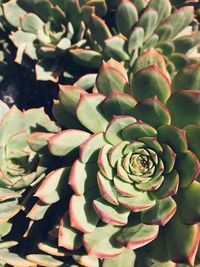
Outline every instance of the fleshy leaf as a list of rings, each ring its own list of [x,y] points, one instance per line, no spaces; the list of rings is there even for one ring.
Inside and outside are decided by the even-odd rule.
[[[92,13],[89,25],[89,28],[92,34],[92,37],[102,46],[104,46],[104,41],[112,36],[109,29],[104,21],[99,17]]]
[[[123,142],[119,143],[115,146],[109,151],[109,160],[112,167],[116,167],[115,166],[119,158],[120,159],[123,155],[123,151],[125,148],[128,143],[129,145],[129,142],[125,141],[121,141]]]
[[[190,226],[183,224],[178,216],[179,215],[175,215],[166,226],[166,231],[167,249],[170,257],[172,261],[179,263],[181,263],[188,264],[193,266],[194,264],[195,258],[197,251],[199,245],[200,235],[198,224],[195,224]]]
[[[131,54],[134,49],[138,47],[141,47],[143,43],[144,39],[144,29],[141,27],[134,27],[134,28],[130,35],[128,42],[128,50],[130,54]]]
[[[1,126],[0,124],[1,129],[0,134],[0,138],[1,144],[6,144],[8,140],[10,137],[11,136],[17,132],[20,131],[25,128],[25,124],[24,115],[16,106],[13,106],[7,113],[1,121]],[[12,122],[16,122],[17,120],[17,124]]]
[[[200,162],[200,142],[199,144],[200,136],[200,125],[189,125],[185,127],[184,130],[186,130],[186,134],[188,143],[188,147],[191,151],[195,153],[199,160]]]
[[[87,266],[92,267],[99,267],[99,262],[98,258],[94,257],[92,257],[85,255],[74,255],[72,256],[74,260],[82,266],[86,266],[87,267]]]
[[[200,82],[200,64],[192,64],[184,68],[178,72],[173,80],[172,85],[173,91],[182,90],[200,90],[199,86]]]
[[[156,23],[160,24],[160,22],[161,22],[169,16],[171,12],[171,2],[170,4],[169,0],[152,0],[149,2],[149,6],[153,8],[153,9],[157,11],[158,15],[158,22]]]
[[[89,1],[84,1],[82,2],[86,3],[87,6],[95,7],[95,12],[98,16],[102,17],[106,14],[107,10],[107,3],[103,0],[91,0]]]
[[[116,205],[118,205],[118,203],[116,191],[114,187],[113,182],[108,179],[100,172],[98,172],[97,177],[97,179],[99,187],[100,192],[103,198],[107,200],[110,203]]]
[[[157,201],[155,206],[147,210],[142,213],[142,222],[145,224],[154,225],[164,225],[169,221],[176,211],[176,202],[170,197],[168,198],[167,198],[160,200]]]
[[[100,257],[100,258],[105,257],[113,257],[118,255],[122,253],[123,248],[117,241],[116,243],[115,237],[116,233],[121,229],[119,227],[111,225],[112,224],[105,224],[97,227],[93,232],[88,234],[84,234],[83,241],[84,245],[89,256]]]
[[[120,35],[117,35],[105,40],[104,52],[105,56],[109,58],[113,58],[119,61],[126,60],[130,59],[129,58],[129,56],[126,51],[126,44],[125,39],[124,37]]]
[[[40,185],[35,194],[43,203],[47,204],[51,204],[56,202],[63,198],[67,195],[67,191],[66,189],[71,168],[67,167],[69,168],[63,168],[53,171],[48,175],[47,176]]]
[[[139,22],[138,20],[138,25],[144,28],[144,35],[146,41],[151,34],[152,34],[156,27],[158,22],[158,14],[153,8],[149,7],[147,7],[140,17]]]
[[[111,165],[110,164],[108,156],[110,149],[111,151],[112,146],[108,144],[107,144],[103,146],[100,151],[99,154],[97,162],[99,167],[102,172],[108,179],[112,180],[113,176],[113,170]]]
[[[77,108],[77,116],[79,120],[86,128],[95,133],[105,131],[106,127],[107,127],[108,123],[106,119],[100,109],[100,105],[105,98],[105,96],[100,94],[92,94],[88,95],[82,95],[79,101]],[[90,114],[90,116],[87,115]]]
[[[10,232],[12,227],[12,223],[8,222],[6,222],[1,224],[0,225],[0,238],[1,238],[6,235]]]
[[[199,222],[200,220],[200,196],[199,192],[200,188],[200,183],[196,181],[194,181],[190,186],[185,189],[181,190],[179,196],[180,201],[179,204],[181,219],[185,224],[194,224]],[[186,211],[185,207],[190,207],[189,210]]]
[[[155,178],[143,183],[137,184],[136,185],[137,188],[144,191],[156,191],[162,184],[164,180],[164,177],[163,176],[159,176]]]
[[[0,119],[2,119],[5,114],[9,111],[9,109],[8,105],[4,103],[4,102],[0,100]]]
[[[114,111],[114,115],[120,116],[121,115],[131,115],[133,107],[135,106],[137,102],[136,101],[134,98],[127,94],[122,93],[114,91],[108,95],[103,102],[101,106],[101,108],[108,119],[112,119],[113,115],[113,111]]]
[[[164,165],[164,173],[166,174],[172,171],[175,163],[176,158],[176,154],[175,153],[170,146],[166,144],[162,144],[163,152],[161,155],[162,160]]]
[[[48,139],[55,134],[51,133],[35,132],[34,133],[27,137],[26,141],[27,141],[31,149],[36,152],[40,153],[44,153],[48,151]]]
[[[129,249],[125,248],[124,248],[122,252],[119,256],[117,256],[110,258],[104,259],[102,267],[123,267],[124,265],[124,263],[126,263],[126,267],[130,267],[134,266],[135,260],[135,255],[133,251]]]
[[[117,165],[117,176],[119,177],[123,180],[129,183],[132,183],[133,182],[129,176],[126,170],[123,165],[123,160],[121,157],[119,160],[118,158]]]
[[[96,190],[92,189],[92,194],[91,192],[86,195],[83,195],[79,196],[73,195],[71,198],[69,206],[70,206],[69,210],[70,220],[71,226],[80,231],[84,233],[89,233],[94,231],[96,227],[97,221],[98,223],[99,218],[94,210],[92,206],[92,200],[98,196],[98,194],[95,195]]]
[[[79,160],[76,160],[73,164],[70,174],[68,183],[72,188],[75,193],[75,194],[80,195],[84,194],[88,190],[96,185],[97,183],[96,177],[98,168],[97,164],[95,162],[93,163],[83,163]]]
[[[1,250],[10,248],[17,245],[19,243],[16,241],[2,241],[4,242],[0,242],[0,248]]]
[[[155,240],[150,243],[150,244],[139,249],[137,253],[137,262],[139,266],[147,267],[152,265],[156,267],[178,267],[175,262],[170,261],[170,259],[167,253],[166,242],[164,232],[160,226],[160,228],[159,233]]]
[[[109,203],[102,198],[99,198],[93,201],[93,206],[97,213],[100,217],[103,222],[108,223],[119,226],[126,225],[128,221],[128,217],[130,212],[129,210],[121,206],[119,206],[113,205]]]
[[[59,227],[58,244],[60,246],[65,248],[69,250],[75,250],[81,247],[82,243],[82,234],[75,229],[76,228],[71,227],[69,218],[69,214],[70,213],[66,212],[61,219]]]
[[[165,22],[163,23],[157,28],[155,32],[159,37],[159,48],[161,47],[162,50],[163,46],[165,46],[166,43],[167,45],[167,41],[170,40],[173,34],[173,28],[172,24],[168,22]]]
[[[81,95],[83,94],[87,94],[87,92],[81,88],[74,85],[73,86],[69,85],[59,85],[59,100],[60,100],[59,104],[54,101],[53,112],[54,116],[58,122],[59,122],[67,128],[75,128],[81,130],[82,130],[83,127],[76,117],[76,108]]]
[[[50,205],[45,204],[39,200],[34,204],[34,205],[30,211],[28,213],[26,217],[31,219],[31,220],[35,221],[43,219],[47,211],[51,205],[49,204]]]
[[[84,131],[76,130],[75,129],[73,130],[69,129],[71,130],[65,130],[49,138],[48,142],[49,146],[49,149],[52,154],[58,156],[65,156],[84,142],[90,137],[90,134]]]
[[[176,125],[178,127],[182,128],[188,125],[189,124],[196,124],[200,123],[200,91],[190,90],[180,90],[171,95],[167,102],[167,106],[171,114],[172,122],[172,124]]]
[[[105,141],[103,133],[100,132],[93,135],[89,138],[83,143],[80,146],[80,161],[82,161],[84,163],[88,162],[86,161],[93,162],[91,161],[96,161],[98,157],[98,153],[100,149],[104,144],[105,146],[106,141]]]
[[[92,88],[95,84],[96,79],[97,75],[98,74],[93,73],[95,74],[92,73],[90,74],[88,74],[84,75],[77,80],[74,84],[74,86],[77,86],[85,90]]]
[[[128,82],[128,76],[127,71],[124,65],[126,64],[124,62],[120,62],[112,58],[110,59],[106,62],[108,64],[112,67],[119,71],[126,79]]]
[[[102,64],[102,60],[103,62],[102,56],[99,52],[87,49],[74,49],[70,50],[70,52],[73,56],[74,61],[83,66],[93,68],[99,68]]]
[[[138,14],[137,10],[135,6],[132,2],[125,0],[123,1],[122,1],[118,8],[116,12],[116,23],[118,31],[124,35],[128,37],[133,26],[138,20]],[[123,26],[126,25],[126,27]]]
[[[176,170],[173,170],[172,172],[166,175],[164,175],[164,179],[163,183],[156,191],[152,192],[151,193],[153,197],[159,199],[163,199],[168,197],[177,193],[178,188],[179,184],[179,176]]]
[[[137,120],[141,120],[147,123],[156,128],[160,127],[162,125],[166,124],[170,124],[171,120],[171,118],[170,114],[168,110],[157,98],[158,97],[152,97],[154,98],[145,99],[140,102],[135,106],[133,110],[133,114]]]
[[[36,34],[38,30],[42,28],[44,24],[43,22],[36,14],[32,13],[28,13],[23,16],[21,16],[21,26],[23,30],[23,31],[32,33]]]
[[[38,249],[43,252],[44,252],[53,256],[63,257],[65,256],[69,256],[69,253],[65,250],[62,248],[58,248],[57,243],[54,241],[43,241],[45,242],[40,242],[38,245]]]
[[[74,86],[68,85],[59,85],[59,99],[62,106],[65,110],[65,112],[69,113],[71,117],[71,115],[75,115],[76,113],[76,107],[80,98],[81,95],[86,95],[87,93],[86,91],[81,88],[78,87],[73,85]]]
[[[7,251],[3,251],[3,248],[2,250],[2,254],[0,251],[0,259],[1,263],[6,263],[12,266],[21,267],[33,267],[31,266],[35,267],[36,265],[32,262],[25,259],[14,253],[11,253]]]
[[[16,200],[11,200],[6,202],[0,203],[0,224],[7,222],[10,218],[14,217],[21,209],[21,206],[17,204]]]
[[[127,91],[128,87],[128,80],[127,78],[122,71],[118,68],[114,67],[107,63],[103,63],[103,64],[97,76],[96,83],[97,90],[101,93],[105,95],[111,94],[110,93],[114,90],[122,93]]]
[[[127,126],[137,121],[133,117],[127,116],[123,115],[125,116],[113,116],[113,118],[111,122],[109,124],[106,130],[105,137],[111,144],[115,145],[123,141],[122,132],[122,130]]]
[[[125,140],[132,141],[137,140],[142,137],[155,137],[157,134],[156,130],[151,126],[147,124],[140,121],[133,123],[129,125],[125,128],[123,129],[122,134],[122,135]]]
[[[131,152],[133,153],[134,152],[137,150],[145,147],[145,144],[142,142],[136,141],[134,141],[132,142],[126,146],[126,149],[125,147],[124,153],[125,155]]]
[[[12,190],[5,188],[0,188],[0,202],[2,202],[6,200],[14,198],[18,198],[22,196],[22,192],[16,192]]]
[[[125,181],[118,177],[114,177],[114,183],[116,188],[122,197],[123,196],[138,196],[138,191],[134,186],[133,184],[125,182]]]
[[[38,59],[36,66],[35,64],[35,69],[36,79],[42,81],[51,81],[55,83],[57,83],[58,82],[60,73],[53,68],[52,65],[52,61],[48,58],[44,58],[44,57],[39,60]]]
[[[144,68],[138,72],[133,76],[132,85],[132,95],[139,101],[144,99],[149,98],[156,96],[164,104],[170,95],[171,89],[168,79],[160,69],[159,67],[154,64],[145,68]]]
[[[143,137],[138,140],[145,144],[147,148],[149,148],[154,151],[158,153],[159,154],[163,152],[163,148],[162,147],[159,143],[155,137]]]
[[[42,254],[29,254],[31,255],[27,255],[26,258],[28,260],[31,262],[41,265],[41,266],[54,267],[62,266],[63,264],[63,262],[52,257],[53,256]]]
[[[152,207],[156,204],[155,200],[151,199],[147,193],[145,192],[137,192],[139,193],[135,196],[129,197],[118,197],[118,201],[125,207],[133,211],[133,212],[137,212],[148,209]]]
[[[187,6],[176,10],[176,11],[171,14],[172,15],[168,17],[167,22],[170,22],[173,26],[174,31],[173,32],[173,37],[177,35],[180,32],[187,26],[192,22],[194,15],[194,8],[191,6]]]
[[[14,27],[20,27],[20,16],[26,14],[25,10],[18,5],[17,5],[15,0],[12,0],[8,2],[3,4],[2,7],[3,5],[4,14],[7,21]]]
[[[165,75],[166,73],[166,64],[164,59],[157,51],[152,48],[150,49],[149,49],[143,53],[137,59],[133,67],[133,73],[135,73],[149,66],[158,64],[157,65]]]
[[[159,226],[155,225],[146,225],[141,223],[139,224],[135,224],[135,222],[132,226],[130,222],[129,225],[124,227],[119,233],[116,238],[118,242],[127,248],[132,249],[136,249],[145,245],[149,243],[154,240],[157,236],[159,230]]]
[[[179,174],[180,180],[180,187],[184,187],[183,188],[187,187],[196,179],[200,172],[200,164],[195,154],[192,152],[188,150],[184,155],[177,159],[176,164],[176,168]]]
[[[178,129],[178,128],[172,125],[164,125],[159,128],[158,129],[158,140],[168,145],[177,153],[185,153],[187,150],[187,146],[186,131]]]

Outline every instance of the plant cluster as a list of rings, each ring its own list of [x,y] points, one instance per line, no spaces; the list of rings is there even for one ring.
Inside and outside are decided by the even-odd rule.
[[[4,102],[0,101],[0,267],[37,267],[79,266],[92,267],[179,267],[200,266],[200,84],[200,67],[199,54],[200,34],[198,30],[198,7],[194,1],[138,0],[1,0],[1,33],[0,57],[3,68],[3,79],[15,80],[10,74],[10,66],[16,66],[13,57],[16,51],[16,60],[22,71],[26,65],[26,73],[36,74],[36,79],[44,82],[59,83],[58,96],[54,100],[50,114],[46,114],[43,108],[32,108],[22,112],[16,105],[10,108]]]
[[[193,32],[190,25],[194,18],[194,8],[191,6],[183,6],[174,11],[169,0],[154,0],[148,1],[142,0],[138,1],[128,0],[121,1],[91,0],[86,1],[76,0],[49,1],[47,0],[39,1],[9,0],[2,4],[3,14],[9,25],[13,27],[9,37],[17,49],[15,61],[22,65],[24,56],[29,58],[30,62],[33,61],[36,75],[36,79],[40,80],[58,82],[61,76],[70,77],[78,75],[68,63],[73,59],[77,63],[86,67],[93,68],[99,68],[103,60],[107,60],[111,57],[119,61],[124,60],[128,71],[132,66],[136,58],[146,49],[154,47],[165,56],[168,62],[168,68],[171,73],[190,63],[197,56],[194,51],[199,41],[199,34],[196,30],[197,27],[193,26],[194,30]]]
[[[188,265],[197,265],[199,261],[198,252],[200,235],[198,223],[200,219],[199,209],[200,193],[199,179],[200,167],[199,159],[200,113],[200,95],[199,90],[200,64],[191,64],[179,71],[171,82],[164,59],[153,49],[145,51],[136,61],[130,82],[127,77],[126,71],[122,64],[113,59],[103,64],[90,93],[79,86],[89,77],[84,77],[73,86],[65,85],[60,86],[59,99],[55,101],[53,108],[54,117],[58,125],[61,125],[63,130],[46,128],[47,132],[38,130],[27,133],[26,144],[39,158],[55,157],[58,163],[48,175],[36,179],[35,172],[30,181],[25,177],[31,189],[25,191],[25,195],[20,203],[23,213],[20,218],[20,223],[24,225],[18,236],[19,246],[12,242],[18,242],[13,237],[15,230],[11,229],[8,234],[5,225],[10,224],[14,215],[6,217],[2,225],[2,243],[5,247],[2,251],[2,261],[14,266],[13,261],[18,261],[18,266],[31,266],[35,264],[40,266],[64,266],[74,260],[82,266],[122,266],[126,260],[126,266],[175,266],[181,263]],[[22,250],[20,243],[26,244],[29,240],[30,244]],[[6,163],[2,160],[2,167]]]

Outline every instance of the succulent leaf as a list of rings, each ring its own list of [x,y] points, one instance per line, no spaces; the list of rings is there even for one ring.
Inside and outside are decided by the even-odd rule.
[[[155,239],[158,233],[159,228],[157,225],[153,226],[151,226],[144,224],[140,223],[142,224],[137,224],[124,227],[121,232],[120,231],[118,235],[117,233],[117,239],[119,243],[124,245],[127,248],[131,249],[135,249],[140,247],[150,242]]]
[[[166,230],[167,249],[170,256],[173,261],[177,263],[182,263],[192,265],[194,265],[194,261],[196,253],[198,248],[200,235],[199,232],[199,228],[197,224],[195,224],[190,226],[183,224],[178,216],[178,215],[172,218],[169,223]],[[184,241],[184,243],[181,237],[183,235],[185,236]],[[175,245],[172,250],[172,243]]]
[[[90,135],[89,133],[83,131],[77,130],[65,130],[64,132],[60,133],[49,138],[48,143],[50,152],[54,155],[60,156],[64,156],[76,148],[86,140]],[[65,142],[65,146],[63,146],[63,142]],[[78,137],[82,136],[81,137],[81,138]]]
[[[108,124],[108,123],[105,117],[101,111],[99,106],[105,98],[105,96],[101,94],[97,94],[93,95],[90,95],[86,96],[82,95],[77,106],[77,110],[76,110],[79,121],[88,129],[92,132],[94,133],[104,131]],[[91,115],[90,119],[87,115],[88,111]]]
[[[104,259],[103,263],[103,267],[120,267],[124,265],[124,261],[125,263],[126,261],[127,267],[131,267],[134,266],[135,258],[134,252],[132,250],[124,248],[124,249],[120,255],[115,257],[111,258]]]
[[[118,233],[119,229],[119,227],[111,225],[112,224],[103,224],[103,225],[96,228],[92,233],[84,234],[83,239],[83,243],[89,256],[100,257],[105,257],[107,258],[119,255],[122,252],[123,248],[117,241],[116,243],[114,236]]]

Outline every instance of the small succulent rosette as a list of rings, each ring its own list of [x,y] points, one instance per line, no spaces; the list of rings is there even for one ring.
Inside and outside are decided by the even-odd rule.
[[[92,11],[96,10],[97,14],[102,15],[107,11],[107,6],[105,0],[95,1],[61,0],[50,0],[37,1],[9,0],[2,4],[5,20],[14,28],[9,37],[17,48],[16,58],[15,61],[22,65],[23,63],[24,56],[30,59],[30,67],[33,60],[35,63],[35,67],[36,79],[45,81],[50,80],[54,82],[58,82],[60,76],[65,72],[65,76],[70,76],[73,72],[73,67],[67,63],[72,60],[69,57],[69,50],[82,47],[86,42],[84,34],[86,29],[84,21],[89,15],[87,11],[88,5],[90,14],[90,7]],[[14,12],[16,16],[12,16]]]
[[[130,70],[138,56],[142,54],[146,49],[153,48],[162,53],[168,63],[168,70],[172,75],[180,69],[194,61],[198,61],[199,55],[197,50],[199,42],[200,35],[198,31],[198,23],[195,19],[192,3],[177,9],[172,8],[172,3],[168,0],[163,0],[137,1],[127,0],[117,1],[107,1],[108,5],[108,10],[107,15],[102,18],[93,12],[90,18],[86,24],[90,38],[94,45],[87,49],[70,49],[75,61],[84,66],[100,68],[103,60],[107,60],[113,58],[119,61],[124,61],[127,69]]]
[[[63,157],[73,154],[74,160],[73,164],[50,173],[40,185],[35,194],[43,204],[42,208],[65,202],[69,197],[67,186],[74,190],[64,215],[57,210],[58,221],[57,225],[49,238],[38,245],[39,249],[52,256],[51,261],[62,252],[72,254],[74,259],[82,266],[100,266],[99,257],[104,267],[123,266],[126,260],[126,267],[139,266],[179,266],[178,263],[193,265],[198,263],[199,257],[197,253],[200,237],[199,227],[200,187],[199,179],[200,167],[199,141],[200,135],[200,97],[199,86],[200,64],[192,64],[180,71],[171,82],[166,75],[165,65],[160,57],[152,57],[152,50],[139,58],[135,67],[139,70],[133,74],[131,83],[126,82],[123,66],[114,61],[104,64],[97,77],[94,92],[90,93],[77,86],[60,86],[59,100],[55,101],[53,111],[54,115],[61,125],[71,128],[58,133],[48,139],[49,150],[54,156]],[[33,221],[40,217],[41,209],[36,204],[28,215]],[[43,259],[40,254],[32,254],[26,257],[36,263]],[[65,257],[60,257],[61,263],[68,263]],[[156,60],[158,64],[151,65],[152,60]],[[81,84],[84,80],[79,80],[76,85]],[[129,94],[123,93],[128,88]],[[118,71],[122,74],[117,76]]]
[[[37,184],[36,180],[40,181],[44,176],[47,166],[45,162],[47,163],[47,159],[34,151],[28,146],[27,138],[30,134],[37,131],[37,134],[43,136],[45,140],[58,131],[59,129],[54,122],[50,120],[48,116],[44,113],[43,109],[33,109],[23,112],[21,112],[18,108],[14,106],[10,109],[7,105],[2,102],[0,104],[0,113],[1,117],[0,126],[0,144],[1,142],[0,151],[0,245],[1,249],[16,245],[16,241],[6,241],[4,243],[2,238],[10,232],[13,225],[9,220],[12,218],[22,210],[22,201],[27,193],[33,187],[35,182]]]

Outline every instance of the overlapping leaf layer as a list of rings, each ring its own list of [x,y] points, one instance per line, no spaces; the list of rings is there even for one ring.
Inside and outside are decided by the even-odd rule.
[[[49,266],[73,266],[72,259],[82,266],[104,266],[142,266],[199,266],[199,253],[200,187],[199,183],[200,163],[199,145],[200,131],[200,117],[199,64],[192,64],[179,71],[171,82],[165,62],[155,50],[150,49],[143,53],[134,63],[131,81],[128,80],[126,71],[122,64],[112,59],[103,65],[97,76],[87,75],[78,80],[74,86],[60,85],[59,99],[55,101],[53,109],[54,118],[64,129],[57,134],[36,132],[31,134],[27,140],[31,149],[41,156],[51,154],[60,162],[61,167],[49,173],[26,198],[22,203],[28,218],[20,243],[31,241],[31,246],[23,253],[13,254],[9,252],[6,259],[2,257],[4,262],[13,265],[12,261],[16,258],[22,266],[29,266],[30,262],[34,265]]]
[[[194,10],[193,6],[184,6],[174,10],[169,0],[152,0],[148,1],[144,0],[139,1],[135,0],[111,1],[107,0],[89,0],[85,1],[77,0],[60,0],[62,1],[50,0],[34,1],[14,0],[6,1],[4,0],[2,5],[4,17],[13,29],[10,33],[9,37],[17,48],[16,60],[19,64],[23,64],[23,59],[29,57],[30,61],[29,67],[35,66],[36,79],[41,80],[50,80],[54,82],[58,82],[60,77],[71,78],[80,75],[70,63],[74,58],[74,64],[77,63],[91,69],[101,67],[103,60],[107,60],[113,58],[119,61],[124,61],[126,68],[130,71],[137,57],[145,50],[154,47],[165,56],[168,63],[168,71],[173,75],[181,68],[191,63],[196,63],[198,60],[198,53],[197,48],[199,43],[200,37],[198,30],[198,23],[194,17]]]

